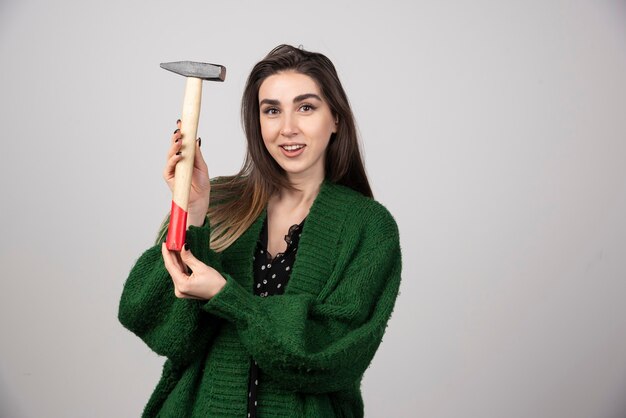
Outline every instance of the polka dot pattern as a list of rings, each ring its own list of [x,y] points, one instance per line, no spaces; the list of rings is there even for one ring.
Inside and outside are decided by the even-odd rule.
[[[289,229],[288,234],[284,236],[287,243],[287,248],[284,253],[278,253],[274,258],[267,250],[268,234],[266,218],[262,228],[253,259],[254,277],[254,283],[253,290],[255,295],[262,297],[274,296],[283,294],[291,273],[291,268],[295,261],[298,243],[301,236],[301,232],[304,224],[304,220],[298,225],[292,225]],[[251,359],[250,375],[249,380],[248,413],[248,417],[253,418],[257,418],[257,394],[260,374],[257,362]]]

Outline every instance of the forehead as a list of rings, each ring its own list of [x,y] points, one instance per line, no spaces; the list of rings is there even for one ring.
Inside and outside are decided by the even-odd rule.
[[[321,97],[320,89],[314,79],[307,75],[291,71],[274,74],[268,77],[263,81],[259,89],[259,101],[266,98],[291,100],[292,98],[302,94],[311,93],[317,94]]]

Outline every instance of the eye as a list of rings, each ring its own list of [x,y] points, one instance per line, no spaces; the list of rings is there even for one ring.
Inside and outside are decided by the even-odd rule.
[[[308,112],[312,111],[316,109],[316,107],[310,104],[306,103],[300,106],[300,110],[304,112]]]
[[[273,107],[267,107],[262,110],[263,113],[267,115],[275,115],[279,113],[279,111],[277,108]]]

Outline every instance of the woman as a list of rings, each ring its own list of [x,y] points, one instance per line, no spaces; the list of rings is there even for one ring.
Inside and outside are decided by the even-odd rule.
[[[119,309],[119,321],[166,359],[161,379],[144,410],[144,417],[363,417],[360,382],[380,343],[395,302],[400,282],[401,258],[397,225],[387,210],[374,200],[362,163],[352,113],[333,64],[323,55],[281,44],[255,66],[246,84],[242,102],[242,115],[248,146],[246,161],[239,174],[210,181],[197,139],[188,221],[187,242],[180,253],[168,251],[163,242],[166,221],[157,245],[142,254],[125,283]],[[181,157],[180,129],[175,130],[163,177],[172,187],[175,166]]]

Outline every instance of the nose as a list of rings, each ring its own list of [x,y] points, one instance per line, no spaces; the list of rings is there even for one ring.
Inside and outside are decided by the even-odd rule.
[[[293,117],[287,114],[285,114],[283,120],[282,126],[280,132],[281,136],[288,137],[292,137],[297,134],[297,128],[296,123]]]

